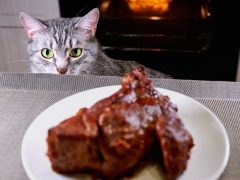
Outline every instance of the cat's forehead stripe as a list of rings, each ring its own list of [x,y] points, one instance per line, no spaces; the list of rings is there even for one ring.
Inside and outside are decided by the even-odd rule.
[[[53,49],[53,43],[54,42],[50,41],[50,48]]]
[[[66,51],[64,50],[69,49],[67,50],[78,47],[85,48],[84,44],[85,46],[84,40],[81,39],[79,35],[75,32],[76,30],[74,26],[75,24],[79,19],[80,18],[75,19],[75,18],[69,21],[69,19],[63,19],[61,18],[57,20],[47,20],[46,23],[48,26],[48,34],[51,36],[46,36],[49,38],[43,41],[43,45],[53,50],[61,50]]]
[[[73,39],[69,39],[69,48],[72,48],[73,47],[72,40]]]
[[[68,36],[67,38],[67,33],[68,32],[64,31],[64,38],[63,43],[65,46]]]
[[[44,41],[44,45],[48,48],[52,49],[52,41],[50,40],[46,41]]]
[[[57,44],[58,44],[55,36],[52,36],[52,40],[54,40],[54,42],[53,42],[56,48]],[[54,48],[54,47],[53,46],[53,48]]]
[[[56,46],[57,47],[61,49],[63,49],[67,47],[68,48],[72,48],[73,46],[73,44],[71,40],[72,39],[69,35],[66,29],[65,29],[58,27],[55,26],[53,29],[52,35],[53,34],[52,38]]]

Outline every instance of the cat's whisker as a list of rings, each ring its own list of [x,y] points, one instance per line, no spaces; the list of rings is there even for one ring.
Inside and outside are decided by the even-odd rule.
[[[28,62],[30,60],[18,60],[16,61],[10,61],[13,62]]]
[[[82,11],[88,7],[89,6],[86,6],[80,10],[75,17],[79,17],[78,16]]]
[[[103,65],[103,66],[108,72],[110,70],[111,73],[113,73],[112,69],[111,71],[110,68],[106,67],[108,66],[104,64],[103,63],[96,59],[96,61]]]

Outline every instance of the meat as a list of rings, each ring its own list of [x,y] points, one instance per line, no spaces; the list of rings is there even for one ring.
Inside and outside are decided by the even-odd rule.
[[[156,124],[156,130],[159,140],[161,146],[166,173],[167,179],[172,180],[176,179],[179,175],[183,173],[187,166],[187,160],[189,159],[190,155],[190,150],[193,146],[193,141],[189,133],[185,130],[183,125],[178,117],[171,117],[163,115],[164,116],[160,116]]]
[[[190,156],[190,151],[193,146],[193,139],[176,114],[177,110],[176,106],[172,104],[168,97],[162,95],[154,89],[152,81],[147,79],[144,68],[140,67],[136,67],[132,72],[125,75],[121,83],[122,88],[111,96],[101,100],[88,109],[86,108],[80,109],[76,115],[62,122],[57,126],[49,129],[47,138],[48,148],[48,155],[52,165],[52,169],[58,172],[68,173],[82,171],[92,171],[107,179],[115,179],[123,176],[138,164],[141,159],[152,151],[153,145],[158,142],[162,151],[158,153],[163,155],[163,161],[166,173],[167,180],[174,180],[186,169],[188,160]]]
[[[154,120],[157,116],[151,114],[146,110],[150,109],[156,113],[156,115],[161,113],[161,109],[150,104],[146,104],[143,106],[138,103],[133,103],[129,104],[114,104],[104,110],[99,119],[99,123],[101,135],[101,144],[100,146],[101,152],[104,158],[104,161],[101,168],[102,174],[106,174],[108,178],[112,179],[116,176],[120,176],[136,165],[139,161],[151,148],[155,139],[155,130],[151,120],[150,122],[150,117],[156,116],[154,118]]]

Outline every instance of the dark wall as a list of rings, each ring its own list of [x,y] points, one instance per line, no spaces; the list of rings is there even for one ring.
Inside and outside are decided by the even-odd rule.
[[[217,80],[230,81],[235,81],[238,60],[240,36],[240,17],[237,4],[233,2],[223,2],[215,0],[211,1],[212,8],[211,13],[212,14],[210,24],[212,31],[212,39],[210,43],[211,46],[209,50],[201,53],[193,53],[169,52],[165,51],[153,52],[124,51],[118,50],[106,50],[106,53],[112,58],[126,60],[135,60],[154,69],[159,70],[167,74],[169,74],[173,77],[179,79]],[[60,0],[60,9],[62,17],[68,17],[83,16],[92,9],[100,6],[102,0],[73,0],[69,1],[65,0]],[[100,18],[99,25],[99,29],[102,23]]]

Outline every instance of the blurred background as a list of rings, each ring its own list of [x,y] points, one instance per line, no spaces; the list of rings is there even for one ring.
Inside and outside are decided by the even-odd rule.
[[[97,6],[100,10],[100,18],[96,36],[106,54],[112,58],[126,61],[131,60],[137,61],[153,69],[158,70],[177,79],[188,79],[222,81],[240,81],[239,47],[240,43],[240,12],[237,4],[233,2],[212,0],[70,0],[0,0],[0,71],[24,72],[28,72],[26,46],[28,38],[19,20],[19,13],[23,11],[37,18],[44,19],[50,19],[60,17],[69,17],[83,16]]]

